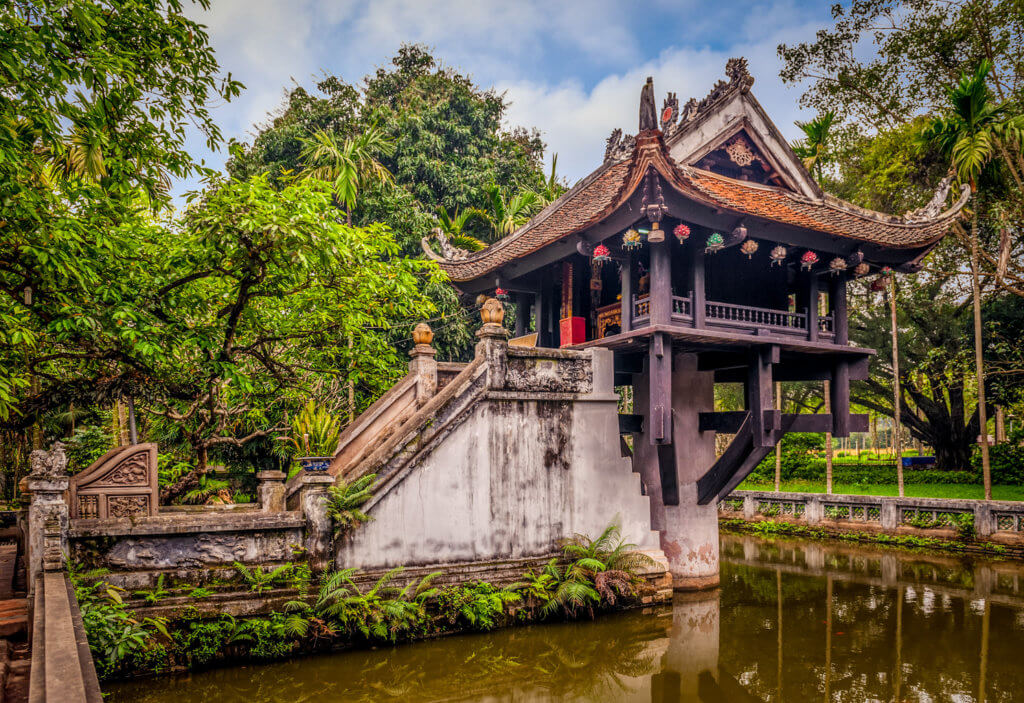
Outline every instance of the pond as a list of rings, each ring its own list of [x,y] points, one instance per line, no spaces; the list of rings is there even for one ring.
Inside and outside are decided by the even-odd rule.
[[[1024,564],[792,540],[722,535],[722,587],[712,592],[676,596],[674,603],[647,614],[636,611],[585,622],[541,625],[363,651],[356,651],[172,677],[106,685],[111,703],[237,703],[398,701],[702,701],[706,703],[768,701],[1021,701],[1024,689]]]

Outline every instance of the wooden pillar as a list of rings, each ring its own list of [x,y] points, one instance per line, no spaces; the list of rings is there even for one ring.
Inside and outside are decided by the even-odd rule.
[[[833,429],[832,434],[837,437],[848,437],[850,433],[850,368],[847,362],[840,361],[835,364],[833,372],[833,377],[830,387],[830,402],[833,421]]]
[[[706,259],[703,249],[698,245],[694,249],[690,262],[689,280],[691,288],[692,304],[694,327],[702,329],[705,325],[706,306],[705,275],[705,267]]]
[[[649,384],[648,394],[649,408],[647,417],[650,425],[649,437],[652,444],[672,444],[672,358],[671,337],[664,333],[655,333],[652,337],[648,352]]]
[[[772,438],[772,428],[766,426],[764,421],[765,411],[773,409],[772,386],[772,365],[779,362],[779,347],[767,346],[752,350],[746,385],[746,401],[751,420],[754,447],[770,447],[774,445]]]
[[[621,284],[620,291],[621,300],[620,319],[620,331],[624,333],[632,330],[633,291],[632,272],[632,255],[627,253],[622,263],[620,271],[620,280]]]
[[[535,298],[536,302],[536,322],[538,335],[537,346],[549,348],[554,346],[551,331],[551,307],[550,302],[552,297],[550,289],[546,285],[542,283]]]
[[[672,304],[671,277],[671,261],[669,245],[668,241],[650,243],[650,319],[651,325],[666,325],[670,324]]]
[[[833,319],[834,343],[838,345],[847,345],[849,341],[848,324],[847,285],[848,276],[844,273],[840,273],[834,276],[830,284],[830,302]]]
[[[808,337],[809,341],[817,341],[819,333],[819,313],[818,309],[819,297],[819,281],[818,277],[813,271],[807,274],[807,315]]]
[[[515,334],[516,338],[525,335],[529,327],[530,313],[530,306],[529,295],[522,293],[517,293],[515,298],[516,304]]]

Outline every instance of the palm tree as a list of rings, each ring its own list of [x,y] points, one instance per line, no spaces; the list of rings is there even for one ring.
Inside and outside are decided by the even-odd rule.
[[[438,226],[453,246],[471,252],[479,251],[486,247],[486,243],[477,238],[465,233],[465,226],[471,219],[476,218],[487,220],[487,215],[482,210],[475,208],[469,208],[461,212],[457,210],[450,216],[444,206],[437,206],[437,212]]]
[[[793,145],[794,152],[801,158],[805,167],[817,180],[821,180],[821,167],[828,159],[826,152],[831,137],[830,132],[836,117],[835,112],[830,110],[807,122],[798,122],[794,123],[804,132],[805,137]]]
[[[972,74],[963,73],[957,84],[947,88],[949,107],[947,114],[933,119],[924,129],[921,136],[923,142],[936,147],[949,158],[961,184],[967,183],[973,195],[977,192],[979,179],[994,158],[1006,131],[1011,128],[1014,120],[1008,119],[1007,107],[995,103],[986,82],[992,65],[984,59]],[[982,438],[981,447],[985,500],[991,500],[991,480],[987,433],[987,415],[982,346],[981,298],[979,274],[979,206],[976,200],[971,209],[972,215],[970,237],[975,359],[980,429]]]
[[[348,223],[352,222],[351,213],[355,206],[359,191],[374,181],[388,184],[393,183],[393,177],[386,167],[377,160],[377,156],[392,156],[396,148],[394,140],[374,123],[354,137],[340,139],[336,134],[317,129],[309,139],[303,139],[302,157],[306,167],[305,171],[308,178],[314,178],[332,183],[336,204],[345,209]]]
[[[540,201],[538,194],[531,191],[524,191],[514,195],[510,195],[494,183],[484,188],[487,201],[487,209],[485,216],[491,226],[494,238],[498,239],[510,234],[527,222],[536,211]]]
[[[559,198],[566,190],[557,174],[557,167],[558,153],[553,154],[550,173],[540,189],[537,193],[538,197],[538,204],[539,208],[545,207]]]

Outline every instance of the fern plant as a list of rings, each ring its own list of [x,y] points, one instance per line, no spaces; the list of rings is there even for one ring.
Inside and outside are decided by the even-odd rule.
[[[336,450],[341,429],[341,419],[322,406],[318,406],[313,400],[309,400],[293,418],[291,422],[291,431],[289,435],[277,439],[291,444],[298,456],[332,456]]]
[[[252,592],[261,592],[272,589],[276,585],[284,585],[292,576],[293,568],[291,564],[286,564],[265,572],[262,566],[257,566],[252,569],[237,561],[232,564]]]
[[[377,479],[377,474],[369,474],[349,483],[341,479],[333,486],[329,487],[325,498],[327,513],[333,522],[336,536],[372,519],[369,515],[362,511],[361,507],[372,498],[372,490]]]
[[[148,605],[153,605],[170,595],[170,591],[163,587],[164,584],[165,574],[160,574],[152,590],[140,590],[133,593],[136,597],[142,598]]]

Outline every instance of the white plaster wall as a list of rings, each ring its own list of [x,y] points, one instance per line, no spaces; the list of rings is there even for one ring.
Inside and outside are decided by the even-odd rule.
[[[577,532],[596,536],[618,515],[627,540],[648,547],[658,545],[657,534],[650,531],[649,502],[641,493],[639,475],[632,473],[629,460],[620,456],[615,396],[605,395],[603,400],[487,400],[476,405],[467,419],[414,466],[412,471],[372,508],[373,521],[360,527],[338,546],[338,567],[370,568],[526,557],[553,552],[559,541]]]

